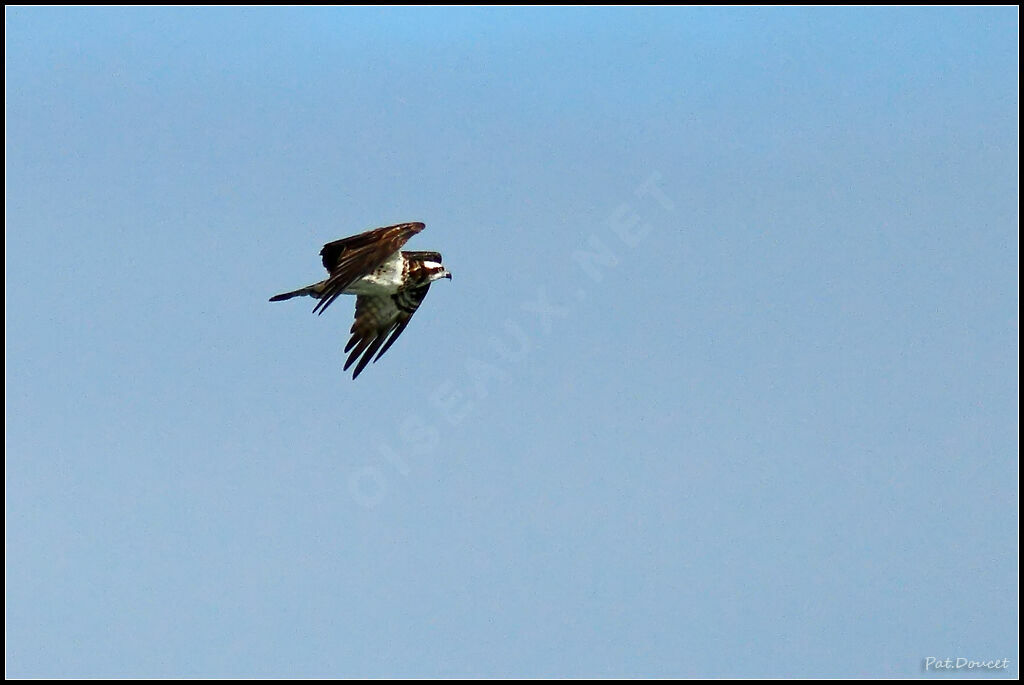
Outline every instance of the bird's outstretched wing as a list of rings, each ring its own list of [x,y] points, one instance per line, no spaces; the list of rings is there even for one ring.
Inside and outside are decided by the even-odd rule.
[[[430,287],[429,283],[420,287],[407,289],[391,295],[379,295],[373,296],[361,295],[357,297],[354,322],[351,329],[352,335],[344,350],[349,355],[344,366],[345,371],[359,358],[353,374],[354,380],[371,360],[375,361],[382,356],[402,333],[426,295]]]
[[[313,311],[320,314],[355,281],[372,272],[396,252],[414,235],[422,230],[426,226],[418,221],[374,229],[358,235],[327,243],[321,250],[322,261],[331,276],[325,281],[318,303]]]

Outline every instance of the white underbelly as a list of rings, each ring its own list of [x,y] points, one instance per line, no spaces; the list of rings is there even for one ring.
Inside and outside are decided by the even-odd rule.
[[[344,292],[349,294],[364,295],[389,294],[397,291],[403,283],[403,272],[404,260],[399,252],[397,252],[375,270],[352,283]]]

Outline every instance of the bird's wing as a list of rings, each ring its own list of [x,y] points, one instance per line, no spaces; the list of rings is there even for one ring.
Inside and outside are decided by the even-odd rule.
[[[440,253],[435,251],[402,251],[403,256],[409,260],[418,262],[427,261],[432,261],[438,263],[442,263],[442,257]]]
[[[399,250],[411,237],[422,230],[426,226],[418,221],[379,228],[354,236],[325,244],[321,251],[323,263],[330,275],[324,284],[319,301],[313,311],[320,314],[355,281],[373,271]]]
[[[386,352],[404,330],[427,293],[430,283],[416,288],[410,288],[391,295],[361,295],[357,297],[354,323],[351,329],[352,335],[343,351],[350,353],[344,366],[345,371],[359,358],[353,374],[354,380],[372,359],[376,361]]]

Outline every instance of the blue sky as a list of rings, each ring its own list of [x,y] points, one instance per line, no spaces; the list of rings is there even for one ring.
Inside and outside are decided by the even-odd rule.
[[[315,9],[38,9],[6,9],[6,672],[8,676],[929,676],[925,658],[1010,659],[993,677],[1018,675],[1018,13],[1016,9]],[[354,383],[341,369],[353,303],[347,298],[316,318],[308,301],[268,304],[269,295],[320,279],[320,245],[375,226],[415,220],[428,224],[409,248],[440,250],[455,279],[437,283],[400,341]]]

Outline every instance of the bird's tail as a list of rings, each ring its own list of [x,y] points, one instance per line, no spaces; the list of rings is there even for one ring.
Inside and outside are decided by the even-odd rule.
[[[308,286],[289,292],[276,295],[271,297],[269,301],[274,302],[288,300],[294,297],[308,295],[318,299],[321,296],[317,286],[320,284],[316,284],[314,285]]]

